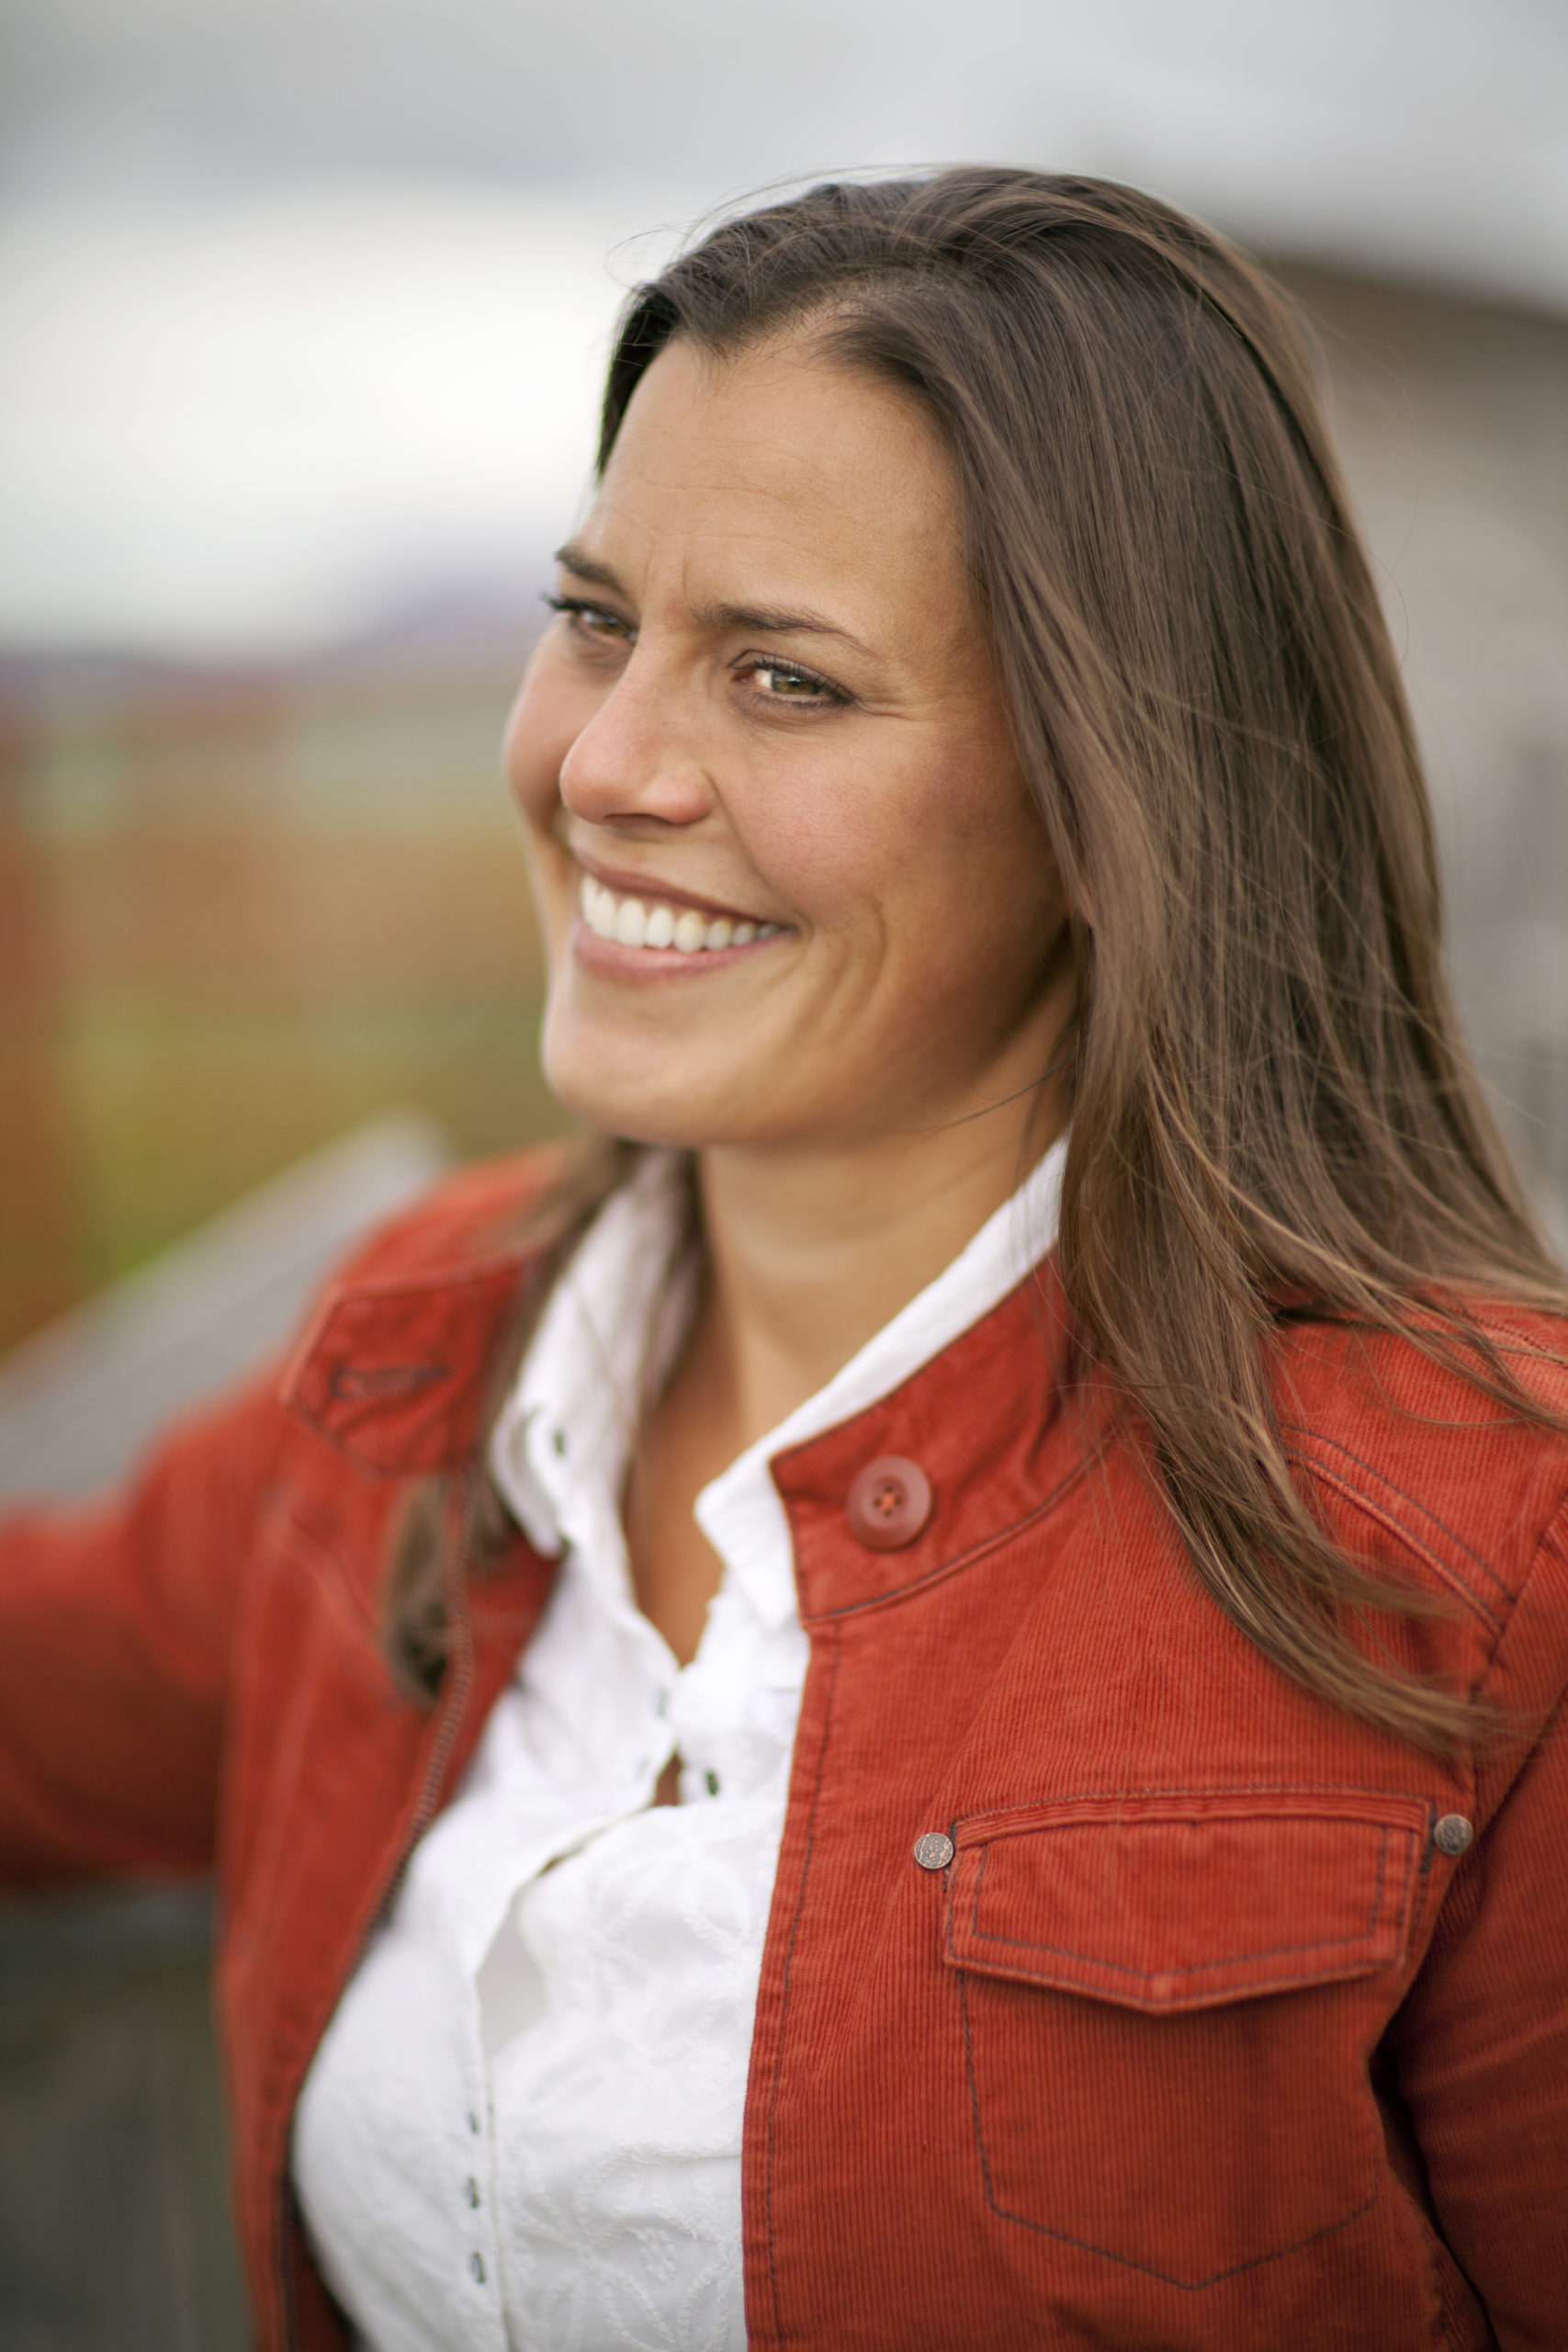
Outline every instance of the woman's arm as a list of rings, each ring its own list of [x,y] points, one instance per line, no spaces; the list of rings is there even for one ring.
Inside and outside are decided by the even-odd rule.
[[[241,1580],[285,1419],[271,1371],[217,1406],[175,1426],[127,1491],[81,1507],[24,1511],[0,1520],[0,1886],[118,1873],[199,1871],[211,1864],[223,1710]]]

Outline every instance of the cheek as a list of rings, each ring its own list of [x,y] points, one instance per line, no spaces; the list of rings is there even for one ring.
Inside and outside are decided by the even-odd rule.
[[[850,947],[870,936],[882,941],[897,923],[899,910],[920,888],[926,862],[930,860],[931,801],[941,801],[941,788],[915,760],[890,761],[881,741],[848,758],[840,748],[793,747],[793,756],[729,782],[726,812],[747,858],[822,947]]]
[[[558,780],[562,763],[591,712],[580,708],[581,695],[573,694],[543,648],[525,673],[507,723],[503,746],[503,766],[508,786],[523,815],[536,831],[546,832],[553,826],[559,797]]]
[[[971,743],[962,738],[899,763],[841,764],[817,776],[792,775],[786,788],[750,796],[742,824],[748,848],[761,873],[816,930],[845,940],[873,933],[889,952],[935,960],[980,955],[987,961],[1021,932],[1032,939],[1053,919],[1059,893],[1043,825],[1005,748],[976,764]]]

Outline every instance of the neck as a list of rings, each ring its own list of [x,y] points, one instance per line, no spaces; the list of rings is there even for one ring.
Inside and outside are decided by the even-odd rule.
[[[1048,1148],[1065,1125],[1066,1102],[1049,1088],[1043,1094],[934,1135],[881,1139],[872,1147],[786,1155],[716,1150],[702,1155],[698,1173],[709,1268],[707,1292],[685,1367],[705,1396],[707,1412],[725,1423],[723,1451],[738,1453],[824,1385],[882,1327],[946,1268]]]

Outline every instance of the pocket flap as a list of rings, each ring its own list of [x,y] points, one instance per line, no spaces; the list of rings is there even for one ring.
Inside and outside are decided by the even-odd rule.
[[[1406,1946],[1412,1895],[1432,1809],[1427,1800],[1372,1792],[1286,1790],[1088,1797],[974,1816],[954,1825],[947,1917],[947,1961],[960,1968],[1062,1989],[1143,2010],[1168,2014],[1363,1974],[1401,1962]]]

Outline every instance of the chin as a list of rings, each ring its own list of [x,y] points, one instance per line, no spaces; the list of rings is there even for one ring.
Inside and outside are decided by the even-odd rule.
[[[714,1130],[727,1124],[705,1106],[693,1101],[687,1090],[649,1083],[646,1068],[634,1077],[624,1069],[606,1068],[603,1057],[575,1052],[551,1051],[547,1039],[542,1058],[544,1074],[552,1093],[567,1111],[591,1127],[631,1142],[682,1150],[696,1150],[727,1138]]]

